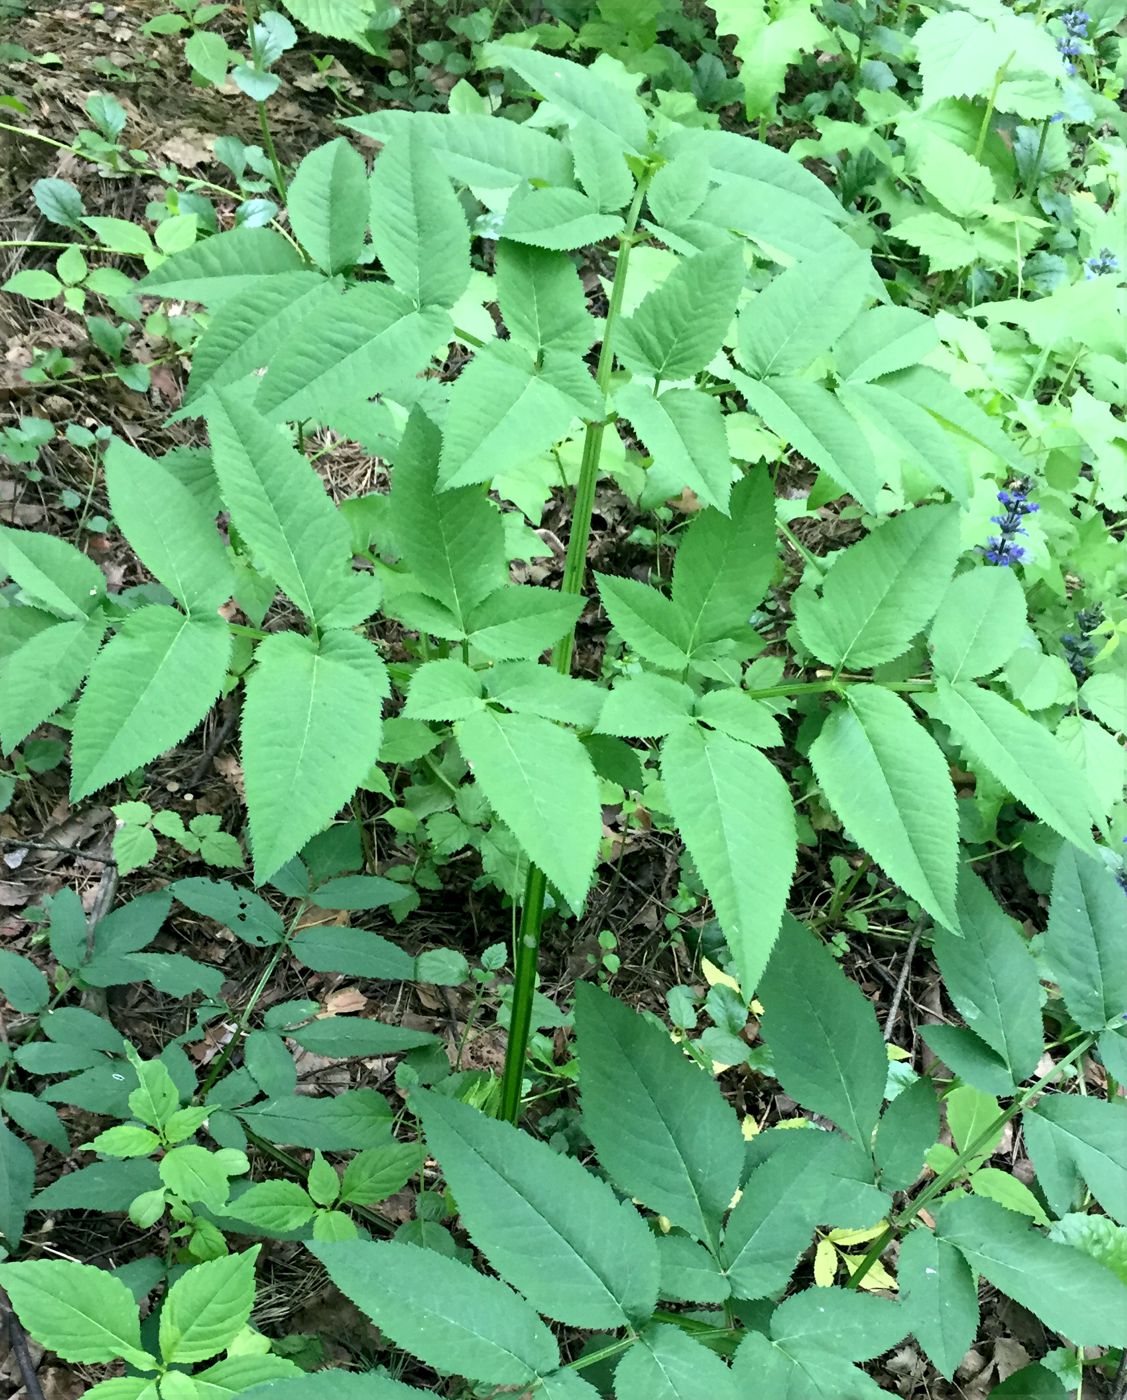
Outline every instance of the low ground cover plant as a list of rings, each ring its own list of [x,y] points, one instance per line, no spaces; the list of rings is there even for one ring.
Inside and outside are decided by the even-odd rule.
[[[1045,27],[1001,4],[918,15],[910,29],[825,8],[751,20],[723,5],[686,88],[677,60],[700,18],[605,6],[526,31],[468,22],[451,50],[489,76],[451,100],[353,115],[286,173],[266,111],[299,33],[279,12],[252,15],[241,66],[216,6],[168,12],[199,81],[234,87],[258,107],[262,148],[229,148],[244,217],[222,231],[207,200],[170,179],[153,228],[86,213],[62,181],[40,181],[38,208],[85,240],[5,285],[23,297],[63,300],[128,389],[150,382],[130,343],[142,321],[191,363],[176,421],[196,425],[198,445],[155,452],[121,434],[79,436],[140,581],[115,588],[85,549],[54,531],[0,524],[0,741],[10,762],[5,804],[67,758],[72,803],[113,793],[117,871],[154,870],[146,889],[92,920],[69,887],[45,900],[26,951],[0,951],[5,1033],[1,1284],[25,1333],[69,1363],[114,1368],[86,1393],[110,1398],[531,1393],[548,1397],[863,1396],[888,1392],[872,1362],[909,1340],[927,1375],[953,1380],[979,1332],[982,1288],[1038,1319],[1044,1346],[988,1393],[1053,1397],[1121,1384],[1127,1334],[1127,974],[1123,475],[1118,11],[1067,12]],[[678,842],[690,975],[665,988],[668,1023],[615,997],[620,942],[603,929],[570,1009],[552,1005],[537,977],[601,879],[619,880],[632,830]],[[349,1371],[251,1325],[262,1254],[293,1241],[385,1339]],[[222,703],[236,712],[246,823],[161,809],[144,773]],[[419,989],[472,988],[472,1009],[452,1051],[433,1032],[279,993],[313,972]],[[476,886],[512,920],[511,946],[411,937],[413,913],[470,859]],[[137,1249],[113,1270],[41,1250],[35,1221],[75,1209],[124,1213]],[[212,960],[169,950],[168,924],[189,911],[258,953],[250,987],[232,986]],[[902,975],[883,1019],[844,969],[852,938],[874,931],[901,949]],[[121,1032],[104,991],[142,983],[177,1005],[177,1032],[141,1048]],[[292,4],[293,19],[378,55],[401,15]],[[926,948],[937,970],[936,1014],[905,1051],[895,1038],[913,958]],[[378,488],[333,499],[318,462],[345,444],[380,463]],[[300,1053],[391,1069],[323,1095],[298,1082]],[[105,101],[85,153],[116,176],[140,161]],[[794,101],[787,77],[832,40],[848,55],[839,82]],[[503,1064],[463,1068],[464,1045],[483,1003],[505,1029]],[[606,492],[628,503],[637,556],[597,548]],[[4,439],[8,459],[34,472],[43,437],[27,419]],[[762,138],[783,109],[809,131],[788,154]],[[810,853],[825,853],[828,887],[809,900]],[[42,1184],[42,1152],[85,1163]],[[143,262],[136,277],[88,262],[108,252]],[[713,108],[739,100],[740,130],[724,129]],[[566,507],[548,544],[545,506]]]

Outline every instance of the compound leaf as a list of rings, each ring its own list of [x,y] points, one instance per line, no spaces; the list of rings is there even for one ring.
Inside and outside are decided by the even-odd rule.
[[[598,785],[590,758],[574,733],[536,715],[479,711],[455,725],[458,744],[492,808],[513,833],[523,850],[544,872],[573,908],[581,908],[593,875],[602,827]]]
[[[573,1326],[585,1328],[619,1328],[650,1317],[658,1299],[658,1260],[654,1238],[637,1211],[579,1163],[510,1126],[445,1096],[418,1090],[413,1095],[431,1151],[439,1160],[467,1231],[497,1272],[520,1290],[539,1312]]]
[[[887,1052],[872,1006],[854,983],[850,982],[824,945],[805,926],[787,916],[759,991],[764,1006],[763,1035],[772,1050],[778,1080],[786,1092],[806,1108],[830,1117],[866,1151],[882,1105],[887,1074]]]
[[[346,270],[357,262],[362,250],[368,211],[368,180],[364,160],[342,136],[316,148],[303,158],[288,188],[287,208],[294,233],[317,266],[331,274]]]
[[[413,1353],[429,1365],[491,1385],[526,1386],[538,1375],[553,1371],[559,1364],[558,1348],[550,1332],[526,1302],[499,1281],[476,1272],[467,1265],[430,1250],[407,1244],[352,1241],[345,1243],[313,1243],[307,1246],[325,1267],[336,1285],[397,1345]]]
[[[141,766],[176,745],[201,722],[219,694],[225,676],[231,643],[228,629],[220,618],[189,618],[170,607],[154,604],[130,613],[115,636],[97,654],[75,715],[72,752],[72,797],[75,801]]]
[[[653,459],[652,472],[660,477],[670,496],[679,495],[684,487],[688,487],[706,504],[728,515],[732,471],[722,410],[717,398],[695,389],[671,389],[656,397],[634,380],[618,391],[615,402],[620,415],[629,419]]]
[[[935,693],[920,700],[926,710],[949,727],[955,741],[975,765],[980,765],[1043,821],[1085,853],[1093,851],[1091,830],[1099,804],[1084,773],[1077,767],[1056,738],[1037,721],[999,695],[968,681],[952,684],[939,677]]]
[[[372,644],[356,634],[334,630],[315,640],[289,631],[269,636],[257,647],[255,668],[248,679],[242,717],[242,747],[251,844],[257,883],[269,878],[346,804],[377,758],[382,730],[382,704],[389,690],[386,668]]]
[[[144,564],[168,589],[189,613],[212,614],[230,597],[234,587],[234,575],[213,517],[199,498],[159,459],[152,459],[117,437],[108,444],[102,463],[114,519]]]
[[[662,746],[661,772],[669,803],[678,829],[707,889],[736,965],[738,978],[745,997],[751,997],[769,958],[782,917],[796,862],[796,837],[793,805],[785,782],[774,765],[756,749],[716,731],[707,732],[687,722],[669,733]]]
[[[907,701],[878,685],[850,686],[844,701],[833,710],[810,749],[810,761],[826,798],[851,835],[904,890],[942,924],[956,930],[960,927],[955,905],[958,852],[958,822],[955,797],[945,757],[935,740],[917,721]]]
[[[739,245],[728,241],[716,248],[678,261],[664,281],[645,296],[634,314],[620,321],[614,346],[618,359],[631,370],[665,380],[681,380],[704,369],[720,349],[730,325],[745,275],[744,253]]]
[[[371,178],[371,218],[373,247],[390,280],[418,306],[452,307],[468,286],[470,274],[470,237],[464,213],[448,179],[416,126],[408,124],[387,142],[377,160]]]
[[[958,508],[952,506],[932,505],[914,508],[877,526],[870,534],[841,552],[826,575],[818,598],[803,590],[796,600],[795,612],[801,639],[819,659],[841,669],[876,666],[892,660],[906,651],[914,637],[929,621],[952,574],[959,552]]]
[[[135,289],[139,294],[156,295],[166,300],[174,298],[199,302],[212,308],[256,285],[262,279],[293,272],[304,266],[301,254],[291,241],[272,229],[243,226],[208,238],[170,256],[138,283]]]
[[[1109,1269],[1073,1247],[1049,1239],[1017,1213],[985,1198],[968,1197],[947,1201],[937,1212],[936,1235],[959,1249],[972,1269],[1077,1346],[1121,1346],[1127,1343],[1127,1286]]]
[[[576,1029],[584,1126],[605,1169],[618,1186],[699,1239],[714,1239],[738,1185],[743,1162],[743,1141],[737,1120],[712,1077],[690,1062],[664,1031],[597,988],[581,982],[576,988]]]

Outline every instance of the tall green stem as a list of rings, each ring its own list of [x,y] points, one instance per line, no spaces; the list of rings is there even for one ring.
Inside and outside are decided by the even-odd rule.
[[[269,125],[264,102],[260,101],[256,103],[265,151],[271,163],[274,183],[280,202],[285,205],[287,198],[287,187],[285,177],[280,164]]]
[[[547,881],[543,872],[532,864],[527,875],[514,960],[514,988],[502,1081],[500,1117],[514,1123],[519,1120],[524,1067],[530,1031]],[[587,423],[561,590],[564,594],[579,595],[583,591],[591,526],[606,419]],[[613,364],[613,333],[621,311],[632,244],[648,180],[640,180],[622,232],[595,379],[602,396],[608,391]],[[561,674],[570,674],[575,642],[574,628],[554,649],[552,665]]]

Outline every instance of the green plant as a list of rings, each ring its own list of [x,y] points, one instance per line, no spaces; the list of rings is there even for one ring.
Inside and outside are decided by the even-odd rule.
[[[55,960],[54,986],[26,959],[0,954],[0,987],[18,1014],[0,1093],[22,1131],[68,1151],[59,1102],[118,1120],[86,1146],[103,1158],[34,1194],[31,1148],[6,1129],[4,1240],[17,1249],[27,1212],[97,1203],[165,1236],[153,1283],[168,1300],[175,1268],[230,1257],[228,1237],[297,1234],[397,1347],[489,1394],[511,1385],[550,1396],[739,1394],[755,1385],[797,1397],[883,1394],[861,1364],[909,1335],[947,1377],[975,1336],[981,1276],[1067,1342],[996,1392],[1062,1396],[1087,1364],[1112,1370],[1124,1341],[1124,943],[1124,447],[1118,220],[1122,163],[1114,10],[1089,19],[1077,74],[1031,16],[987,4],[924,16],[865,7],[710,7],[734,47],[748,116],[811,124],[791,155],[714,126],[733,90],[722,61],[690,69],[658,36],[692,44],[699,14],[581,2],[551,7],[557,23],[489,45],[498,13],[461,15],[421,58],[453,73],[493,65],[485,94],[460,81],[445,112],[384,109],[347,126],[383,143],[372,173],[345,138],[315,148],[289,176],[263,122],[263,148],[217,145],[238,190],[168,177],[141,226],[87,216],[72,186],[41,181],[39,208],[84,241],[12,291],[110,302],[88,331],[126,385],[146,382],[125,352],[146,295],[205,307],[144,320],[193,361],[181,414],[206,420],[211,449],[146,456],[117,439],[103,463],[112,517],[155,581],[114,595],[83,551],[29,530],[0,529],[0,737],[12,761],[2,798],[63,758],[60,740],[29,738],[45,720],[70,730],[73,797],[125,780],[130,794],[223,695],[239,705],[255,893],[222,881],[180,878],[88,927],[70,891],[56,896],[33,946]],[[540,939],[583,906],[602,865],[614,890],[632,831],[681,839],[676,888],[654,918],[680,959],[664,1025],[582,987],[575,1012],[578,1059],[565,1059],[571,1016],[536,989]],[[510,981],[505,946],[410,955],[368,927],[302,926],[311,906],[403,920],[465,857],[515,908]],[[266,995],[280,967],[473,987],[450,1058],[430,1034]],[[935,957],[950,1006],[920,1032],[933,1064],[890,1045],[904,980],[883,1030],[841,968],[870,937]],[[443,1180],[392,1129],[392,1104],[366,1085],[323,1097],[298,1092],[293,1047],[339,1059],[404,1053],[393,1074]],[[148,1061],[74,997],[141,978],[188,1005],[184,1031]],[[172,952],[183,906],[264,952],[248,992],[234,999],[219,970]],[[152,856],[157,829],[203,860],[234,855],[236,834],[119,802],[118,857]],[[343,437],[386,463],[390,487],[333,503],[315,465]],[[617,551],[586,580],[600,482],[636,508]],[[269,49],[294,31],[271,11],[253,17],[249,93],[261,105],[277,85]],[[268,1394],[416,1394],[385,1375],[283,1379]],[[462,1067],[483,1008],[509,1031],[502,1075]],[[622,986],[623,935],[592,909],[595,976]],[[141,259],[148,276],[98,293],[88,254]],[[368,35],[373,6],[324,4],[295,18]],[[561,569],[532,530],[555,492],[569,522]],[[119,1395],[208,1393],[165,1352],[166,1374]],[[989,889],[1043,923],[1011,879],[1050,906],[1044,934],[1019,933]],[[549,1146],[500,1123],[549,1098]],[[1033,1172],[1020,1181],[995,1149],[1020,1124]],[[395,1225],[373,1208],[417,1175],[411,1218]],[[773,1084],[799,1106],[783,1125],[757,1132]],[[153,1122],[131,1100],[148,1078],[173,1095]],[[241,226],[222,234],[207,190],[240,200]],[[563,1354],[536,1313],[595,1337]],[[714,1084],[727,1072],[750,1112],[741,1124]],[[228,76],[199,41],[187,57],[210,82]],[[461,1230],[527,1303],[477,1268]],[[4,441],[33,458],[40,431],[21,426]],[[56,1321],[31,1310],[24,1325],[52,1346]],[[185,1189],[176,1165],[189,1150],[202,1182]],[[594,46],[603,54],[591,69],[556,56]],[[199,1075],[184,1048],[221,1045]],[[265,1156],[285,1175],[246,1180]],[[834,190],[793,158],[818,158]]]

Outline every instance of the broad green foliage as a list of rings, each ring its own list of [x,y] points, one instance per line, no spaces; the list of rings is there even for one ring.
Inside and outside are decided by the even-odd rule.
[[[264,148],[215,142],[243,201],[218,220],[204,180],[182,180],[138,222],[94,214],[62,179],[35,185],[43,217],[82,238],[4,288],[85,315],[91,344],[130,390],[149,387],[132,326],[192,365],[179,418],[199,418],[201,445],[154,457],[105,431],[65,430],[93,483],[76,531],[120,532],[136,559],[122,588],[76,542],[0,525],[0,811],[63,757],[67,733],[74,802],[112,787],[119,873],[154,865],[148,890],[94,923],[66,887],[28,925],[33,957],[0,950],[0,993],[12,1016],[0,1063],[0,1281],[29,1334],[69,1363],[129,1367],[90,1391],[109,1400],[521,1391],[554,1400],[880,1396],[867,1364],[909,1339],[948,1380],[977,1338],[982,1281],[1033,1313],[1062,1345],[993,1393],[1061,1396],[1077,1352],[1127,1344],[1125,787],[1127,447],[1121,324],[1122,6],[1036,16],[987,0],[934,13],[792,0],[686,7],[649,0],[571,0],[524,34],[507,33],[513,6],[442,16],[454,40],[429,42],[385,0],[284,0],[304,29],[378,57],[379,107],[286,169],[264,112],[299,32],[279,10],[257,8],[242,55],[211,27],[222,7],[177,5],[151,32],[178,34],[194,78],[260,103]],[[251,1326],[260,1239],[283,1235],[307,1250],[387,1341],[439,1376],[303,1372]],[[681,853],[659,915],[684,967],[665,1023],[581,982],[573,1018],[537,990],[537,944],[587,916],[575,954],[604,985],[657,946],[626,947],[592,890],[629,881],[639,831]],[[246,822],[172,809],[154,764],[185,742],[220,701],[237,715]],[[456,860],[468,885],[499,890],[513,942],[423,950],[394,933]],[[33,1254],[36,1212],[115,1211],[161,1247],[115,1272]],[[359,1011],[336,978],[472,988],[455,1037]],[[147,1059],[95,1010],[94,991],[142,982],[180,1003],[174,1040]],[[142,165],[120,103],[96,93],[76,145],[115,176]],[[253,980],[176,952],[186,908],[263,961]],[[885,1024],[850,975],[872,934],[907,963]],[[902,995],[923,957],[938,965],[943,991],[908,1055]],[[363,1074],[321,1093],[307,1063],[396,1057],[393,1100]],[[464,1067],[469,1034],[483,1010],[508,1031],[504,1074]],[[166,868],[158,835],[210,866],[251,864],[259,891]],[[54,426],[31,417],[0,433],[0,451],[30,477]],[[36,352],[29,383],[70,375],[59,350]],[[1030,1180],[994,1154],[1011,1139],[1029,1149]],[[402,1225],[372,1208],[401,1191],[416,1210]],[[368,494],[350,496],[345,455],[367,462]],[[52,1152],[73,1167],[34,1193]],[[740,102],[757,135],[720,129]],[[111,521],[88,518],[103,478]],[[766,1101],[790,1104],[783,1123],[764,1127]],[[100,261],[143,263],[140,281]]]

